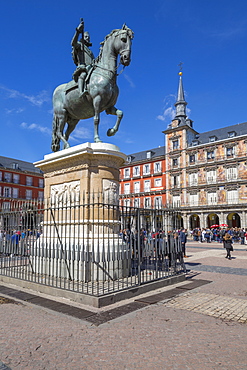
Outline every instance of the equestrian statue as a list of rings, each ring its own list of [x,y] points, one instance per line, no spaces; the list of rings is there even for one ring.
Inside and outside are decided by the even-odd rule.
[[[56,88],[53,95],[53,120],[52,143],[51,149],[55,152],[60,150],[60,140],[64,145],[64,149],[69,148],[68,138],[75,128],[79,120],[94,117],[94,142],[101,142],[99,135],[98,128],[100,120],[100,113],[105,110],[106,114],[117,115],[115,126],[107,131],[107,136],[113,136],[118,130],[121,120],[123,116],[123,112],[115,107],[119,92],[117,84],[118,55],[121,57],[119,61],[124,67],[130,65],[131,46],[134,35],[133,31],[124,24],[121,29],[116,29],[106,36],[101,45],[100,52],[96,60],[88,46],[91,46],[89,33],[84,31],[84,23],[82,19],[80,25],[76,28],[76,32],[72,40],[72,53],[73,59],[77,67],[73,75],[73,80],[67,83],[61,85]],[[79,34],[83,35],[79,41]],[[66,132],[64,131],[67,122]]]

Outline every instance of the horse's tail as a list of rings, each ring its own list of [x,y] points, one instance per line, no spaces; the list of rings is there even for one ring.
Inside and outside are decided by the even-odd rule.
[[[59,125],[59,120],[55,113],[54,113],[53,117],[52,132],[52,141],[51,148],[53,152],[56,152],[60,150],[60,139],[57,134],[57,132]]]

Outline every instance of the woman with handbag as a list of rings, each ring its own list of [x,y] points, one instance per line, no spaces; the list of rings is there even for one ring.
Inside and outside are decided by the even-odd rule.
[[[233,251],[232,238],[230,234],[228,233],[226,233],[223,238],[223,245],[225,249],[226,247],[227,254],[225,258],[228,258],[229,260],[233,259],[231,257],[231,253],[229,252]]]

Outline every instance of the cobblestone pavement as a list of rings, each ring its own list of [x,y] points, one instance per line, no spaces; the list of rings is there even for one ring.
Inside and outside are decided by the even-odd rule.
[[[193,369],[197,370],[220,369],[247,369],[247,355],[246,351],[247,335],[246,313],[247,295],[247,249],[235,247],[231,261],[225,259],[225,251],[216,244],[200,244],[188,241],[186,265],[188,270],[188,278],[209,280],[213,282],[181,294],[171,299],[147,306],[98,326],[93,325],[86,321],[78,319],[25,302],[14,304],[10,302],[0,305],[0,368],[40,370],[65,369],[118,369]],[[98,309],[99,313],[110,308]],[[206,267],[199,271],[200,266]],[[182,282],[176,286],[183,286]],[[173,286],[164,289],[173,289]],[[219,250],[218,255],[214,250]]]

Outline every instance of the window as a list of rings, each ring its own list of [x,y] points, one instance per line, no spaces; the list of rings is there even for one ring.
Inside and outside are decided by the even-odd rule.
[[[207,183],[215,183],[216,181],[216,170],[210,170],[212,171],[207,171]]]
[[[2,172],[0,170],[0,181],[2,181]]]
[[[0,196],[2,196],[2,187],[0,185]]]
[[[217,140],[217,137],[215,136],[210,136],[209,139],[210,142],[213,142]]]
[[[161,208],[162,206],[162,198],[160,197],[155,197],[154,201],[155,203],[155,208]]]
[[[232,157],[234,154],[234,147],[227,147],[226,150],[226,156],[228,157]]]
[[[157,173],[161,172],[161,162],[158,162],[154,163],[154,172]]]
[[[19,167],[18,163],[12,163],[11,166],[11,168],[15,169],[19,169]]]
[[[11,206],[11,203],[9,202],[3,202],[3,209],[6,210],[10,210]]]
[[[17,188],[12,188],[12,197],[16,199],[17,197],[18,199],[19,193],[19,189]]]
[[[171,184],[175,187],[179,187],[180,181],[179,176],[175,175],[177,176],[173,176],[173,184]]]
[[[131,184],[128,183],[124,184],[124,194],[130,194],[130,185]]]
[[[195,154],[191,154],[190,156],[189,154],[189,163],[192,164],[190,163],[195,163]]]
[[[140,191],[140,182],[135,182],[134,185],[134,193],[139,193]]]
[[[217,204],[217,196],[216,192],[209,192],[207,195],[207,199],[208,205]]]
[[[139,207],[140,205],[140,199],[139,198],[135,198],[134,201],[134,207]]]
[[[144,183],[144,190],[145,192],[149,192],[150,190],[150,180],[145,180]]]
[[[43,200],[44,198],[44,192],[43,191],[39,191],[38,194],[38,200]]]
[[[172,161],[172,166],[174,167],[178,167],[178,158],[173,158]]]
[[[233,180],[237,179],[237,168],[235,167],[231,167],[233,168],[227,168],[226,175],[227,173],[227,180]]]
[[[177,196],[173,196],[173,206],[176,207],[180,207],[180,197],[178,194]]]
[[[146,164],[143,166],[144,174],[145,175],[150,174],[150,164]]]
[[[11,197],[11,188],[9,187],[4,187],[4,197]]]
[[[197,186],[198,182],[198,174],[196,173],[190,173],[189,176],[189,186]]]
[[[12,180],[12,174],[7,172],[5,172],[4,175],[4,181],[7,182],[11,182]]]
[[[211,160],[215,158],[214,151],[214,150],[210,151],[207,151],[207,159],[210,160]]]
[[[198,194],[190,194],[189,197],[189,205],[192,206],[198,206]]]
[[[147,159],[150,159],[152,155],[152,153],[153,152],[149,151],[147,153]]]
[[[13,183],[18,184],[19,184],[20,175],[18,174],[13,174]]]
[[[235,131],[231,131],[229,132],[228,133],[228,137],[231,138],[236,136],[236,132]]]
[[[33,178],[29,176],[26,176],[26,185],[28,186],[32,186],[33,184]]]
[[[133,176],[140,176],[140,166],[135,166],[133,169]]]
[[[39,179],[39,187],[42,188],[44,187],[44,179]]]
[[[175,140],[171,143],[173,143],[173,150],[177,150],[179,147],[179,141],[177,140]]]
[[[199,144],[199,141],[197,140],[193,140],[192,142],[192,146],[195,146]]]
[[[130,176],[130,169],[129,168],[125,168],[124,171],[124,178],[129,178]]]
[[[124,206],[129,207],[130,207],[130,199],[124,199]]]
[[[160,177],[159,179],[155,179],[154,184],[155,187],[161,187],[162,185],[162,180]]]
[[[227,193],[227,198],[228,204],[237,204],[238,202],[238,191],[236,190],[229,190]]]
[[[145,198],[144,204],[145,208],[150,208],[151,206],[151,199],[149,198]]]
[[[26,193],[26,198],[27,200],[31,200],[32,198],[32,190],[28,190],[27,188]]]

